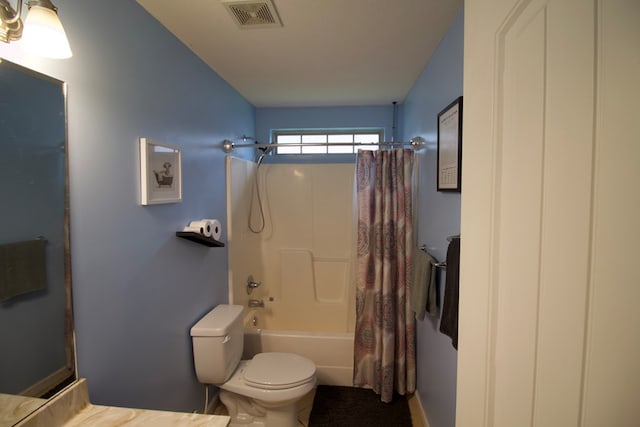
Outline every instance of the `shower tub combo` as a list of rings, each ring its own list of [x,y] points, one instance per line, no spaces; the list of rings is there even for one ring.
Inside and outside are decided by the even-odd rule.
[[[355,290],[353,284],[353,218],[351,213],[354,166],[349,164],[259,164],[227,156],[227,225],[229,256],[229,302],[245,306],[245,359],[261,352],[288,352],[298,354],[313,360],[317,367],[317,376],[319,384],[352,386],[355,318]]]

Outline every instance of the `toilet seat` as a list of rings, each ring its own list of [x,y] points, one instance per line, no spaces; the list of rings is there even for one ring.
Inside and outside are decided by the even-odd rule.
[[[265,388],[265,385],[255,386],[247,382],[245,378],[245,373],[252,361],[253,360],[242,360],[239,364],[236,370],[229,380],[222,384],[216,384],[222,389],[242,397],[256,400],[262,404],[275,405],[273,404],[284,405],[297,401],[314,388],[316,384],[316,378],[315,374],[305,382],[296,386],[288,386],[278,389],[271,389]]]
[[[244,372],[244,381],[248,386],[269,390],[278,390],[295,387],[306,383],[313,379],[316,369],[315,364],[309,360],[296,354],[272,352],[273,353],[261,353],[256,355],[248,364]]]

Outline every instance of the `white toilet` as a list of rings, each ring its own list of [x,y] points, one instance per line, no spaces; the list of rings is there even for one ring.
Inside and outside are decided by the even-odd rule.
[[[286,353],[260,353],[250,360],[241,360],[244,342],[243,307],[238,305],[219,305],[209,312],[191,328],[195,368],[200,383],[217,385],[221,389],[220,398],[228,410],[231,417],[231,426],[256,427],[298,427],[296,403],[316,386],[316,368],[313,362],[296,354]]]

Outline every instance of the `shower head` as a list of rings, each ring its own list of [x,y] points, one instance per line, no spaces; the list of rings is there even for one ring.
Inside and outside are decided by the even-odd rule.
[[[273,143],[269,143],[268,145],[261,144],[262,145],[257,148],[262,151],[264,152],[262,153],[268,154],[273,148],[274,147],[270,145]],[[257,141],[256,140],[256,144],[259,144]]]
[[[262,152],[259,157],[257,162],[258,166],[261,164],[264,158],[273,148],[272,146],[262,146],[257,148],[262,151]]]

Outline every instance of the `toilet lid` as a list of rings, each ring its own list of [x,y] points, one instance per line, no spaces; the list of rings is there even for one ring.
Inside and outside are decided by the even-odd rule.
[[[308,359],[298,355],[290,353],[281,353],[273,352],[271,353],[262,353],[258,354],[249,362],[244,374],[244,379],[247,384],[254,387],[266,389],[281,389],[293,387],[306,383],[315,375],[316,368],[314,363]]]

